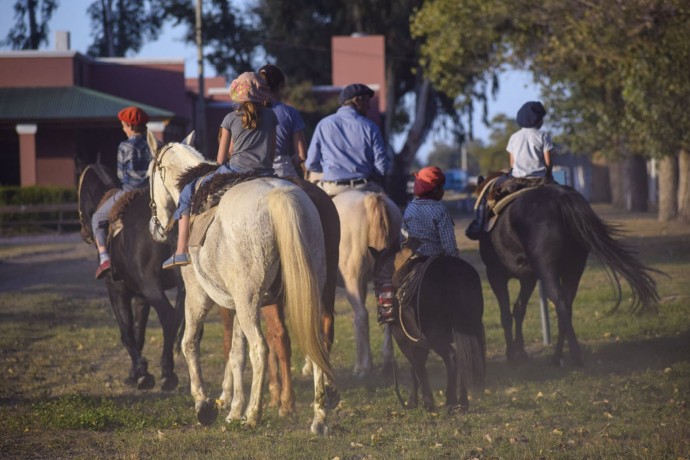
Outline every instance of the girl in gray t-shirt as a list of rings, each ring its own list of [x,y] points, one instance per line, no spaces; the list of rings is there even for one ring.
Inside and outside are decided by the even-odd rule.
[[[253,72],[245,72],[232,82],[230,88],[230,100],[238,104],[236,109],[227,115],[221,124],[217,162],[221,165],[214,173],[204,177],[204,182],[216,174],[231,173],[252,173],[260,175],[273,175],[272,165],[275,152],[277,119],[272,110],[268,107],[270,99],[266,84],[263,79]],[[163,263],[162,268],[166,269],[190,264],[188,249],[191,201],[198,179],[186,185],[181,192],[175,217],[178,221],[178,241],[175,253]]]

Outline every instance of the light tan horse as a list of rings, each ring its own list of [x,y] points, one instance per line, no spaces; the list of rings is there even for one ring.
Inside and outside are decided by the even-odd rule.
[[[373,280],[385,259],[389,257],[392,259],[399,248],[399,238],[402,216],[398,206],[384,194],[369,191],[351,190],[339,194],[332,199],[340,215],[341,233],[339,252],[339,283],[354,311],[354,326],[356,346],[356,353],[354,365],[354,374],[359,377],[366,377],[372,372],[372,360],[369,336],[369,317],[365,304],[369,282]],[[382,355],[384,370],[392,368],[393,350],[389,328],[384,328],[383,354]]]
[[[207,395],[202,377],[199,355],[202,324],[208,312],[216,305],[235,310],[232,350],[225,369],[221,407],[230,408],[227,420],[240,420],[244,412],[247,425],[254,426],[260,421],[267,348],[259,320],[259,309],[265,302],[264,294],[280,279],[284,295],[284,309],[289,318],[290,332],[305,353],[314,363],[314,416],[311,426],[312,433],[326,433],[327,401],[324,378],[333,376],[321,329],[321,301],[326,272],[323,232],[317,211],[310,199],[300,188],[284,180],[272,178],[259,178],[236,185],[223,195],[217,208],[216,216],[207,231],[204,244],[190,249],[192,264],[181,268],[186,290],[185,330],[182,347],[190,371],[190,384],[198,420],[203,424],[211,424],[217,416],[217,405]],[[177,178],[191,167],[205,161],[199,152],[184,143],[170,143],[158,149],[149,169],[152,209],[151,232],[157,240],[165,240],[179,197]],[[247,339],[253,374],[250,396],[246,409],[242,378]]]

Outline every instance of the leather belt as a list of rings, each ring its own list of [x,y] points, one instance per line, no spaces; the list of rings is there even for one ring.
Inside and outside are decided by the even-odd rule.
[[[342,180],[334,181],[325,181],[323,182],[338,185],[348,185],[352,186],[369,183],[368,179],[363,178],[361,179]]]

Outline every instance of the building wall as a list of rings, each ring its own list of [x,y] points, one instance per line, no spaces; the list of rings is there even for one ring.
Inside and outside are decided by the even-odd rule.
[[[142,61],[118,59],[114,60],[109,59],[96,61],[90,66],[90,88],[120,97],[137,101],[172,111],[177,115],[188,120],[192,120],[191,103],[185,92],[184,61],[166,62]]]
[[[332,77],[334,86],[344,86],[354,83],[361,83],[369,85],[376,85],[376,95],[379,113],[386,111],[385,45],[383,34],[373,36],[336,36],[332,38]]]
[[[47,53],[36,54],[29,57],[19,52],[16,57],[3,58],[0,68],[0,86],[5,87],[45,87],[72,86],[74,82],[74,73],[75,67],[73,63],[75,53],[61,53],[57,56],[51,56]]]

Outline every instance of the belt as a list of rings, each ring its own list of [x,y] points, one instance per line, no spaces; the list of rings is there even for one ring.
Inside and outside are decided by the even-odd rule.
[[[362,179],[341,180],[335,181],[324,181],[322,182],[338,185],[348,185],[353,186],[363,184],[365,184],[369,182],[369,180],[364,178],[360,178]]]

